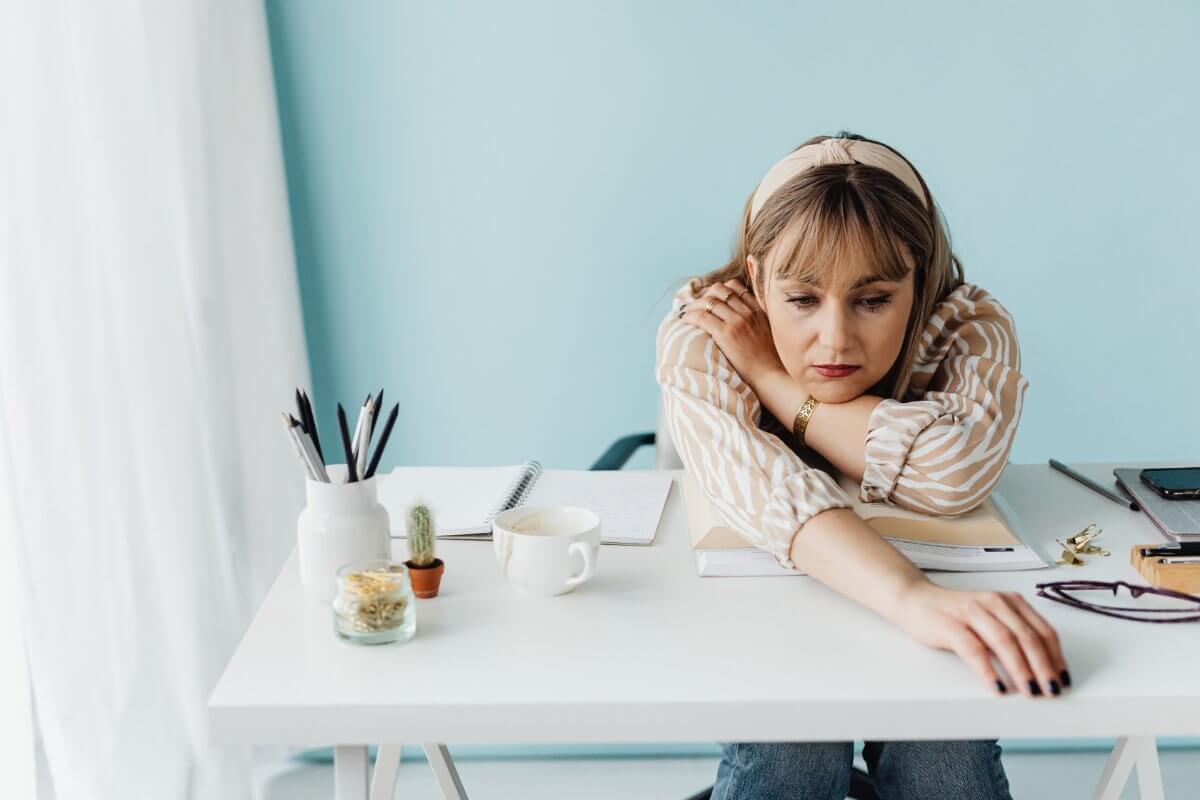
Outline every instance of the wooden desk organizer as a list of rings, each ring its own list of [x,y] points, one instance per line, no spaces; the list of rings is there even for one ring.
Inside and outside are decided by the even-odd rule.
[[[1163,556],[1142,556],[1141,550],[1161,547],[1161,544],[1137,544],[1131,549],[1131,562],[1140,575],[1153,586],[1194,594],[1200,594],[1200,564],[1161,564]]]

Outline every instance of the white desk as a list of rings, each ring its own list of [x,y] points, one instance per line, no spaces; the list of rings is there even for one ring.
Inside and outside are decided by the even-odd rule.
[[[298,582],[295,554],[288,560],[208,701],[212,736],[220,743],[335,745],[338,798],[367,797],[367,744],[384,743],[374,778],[380,796],[388,790],[402,741],[423,743],[446,797],[466,797],[443,743],[686,742],[1027,737],[1121,737],[1095,795],[1116,798],[1136,762],[1143,798],[1162,797],[1153,735],[1200,735],[1200,629],[1195,624],[1157,625],[1106,618],[1034,597],[1034,583],[1065,578],[1137,579],[1127,557],[1132,544],[1160,540],[1149,521],[1040,465],[1014,465],[1005,472],[1000,489],[1045,544],[1096,521],[1111,557],[1090,557],[1083,567],[1000,574],[930,574],[941,585],[1021,591],[1060,632],[1075,685],[1059,698],[995,697],[956,656],[916,644],[883,620],[807,577],[700,579],[688,547],[678,483],[672,488],[657,541],[650,547],[603,546],[594,580],[557,599],[528,596],[503,582],[489,542],[438,542],[447,567],[439,598],[418,601],[418,633],[407,643],[372,648],[346,644],[334,637],[329,610],[306,599]],[[1087,465],[1080,470],[1107,485],[1112,465]]]

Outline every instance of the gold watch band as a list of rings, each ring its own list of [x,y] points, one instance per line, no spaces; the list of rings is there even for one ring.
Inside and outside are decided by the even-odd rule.
[[[810,394],[797,411],[792,427],[793,433],[798,440],[803,443],[808,422],[814,409],[821,403]]]

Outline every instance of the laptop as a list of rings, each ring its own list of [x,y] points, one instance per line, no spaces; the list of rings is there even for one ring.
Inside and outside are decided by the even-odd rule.
[[[1161,497],[1153,489],[1142,482],[1139,476],[1142,468],[1114,468],[1113,473],[1120,486],[1141,505],[1142,509],[1152,521],[1168,539],[1179,541],[1200,541],[1200,500],[1174,500]]]

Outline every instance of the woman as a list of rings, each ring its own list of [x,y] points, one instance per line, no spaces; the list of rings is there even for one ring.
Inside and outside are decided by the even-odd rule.
[[[830,470],[854,476],[861,501],[889,503],[926,514],[953,515],[972,509],[990,493],[1005,465],[1026,390],[1013,323],[1005,309],[984,290],[965,282],[933,200],[922,178],[905,158],[884,144],[845,132],[812,138],[772,167],[746,203],[734,256],[725,266],[682,287],[658,333],[657,374],[671,435],[684,465],[697,477],[721,521],[764,550],[879,614],[925,645],[956,652],[994,693],[1016,690],[1028,696],[1057,696],[1071,682],[1056,634],[1019,594],[947,590],[930,581],[856,515]],[[998,744],[990,742],[866,742],[864,756],[883,797],[1009,797]],[[733,743],[724,746],[713,798],[844,798],[851,772],[852,742],[822,743]],[[998,675],[992,659],[1003,665],[1012,687]]]

